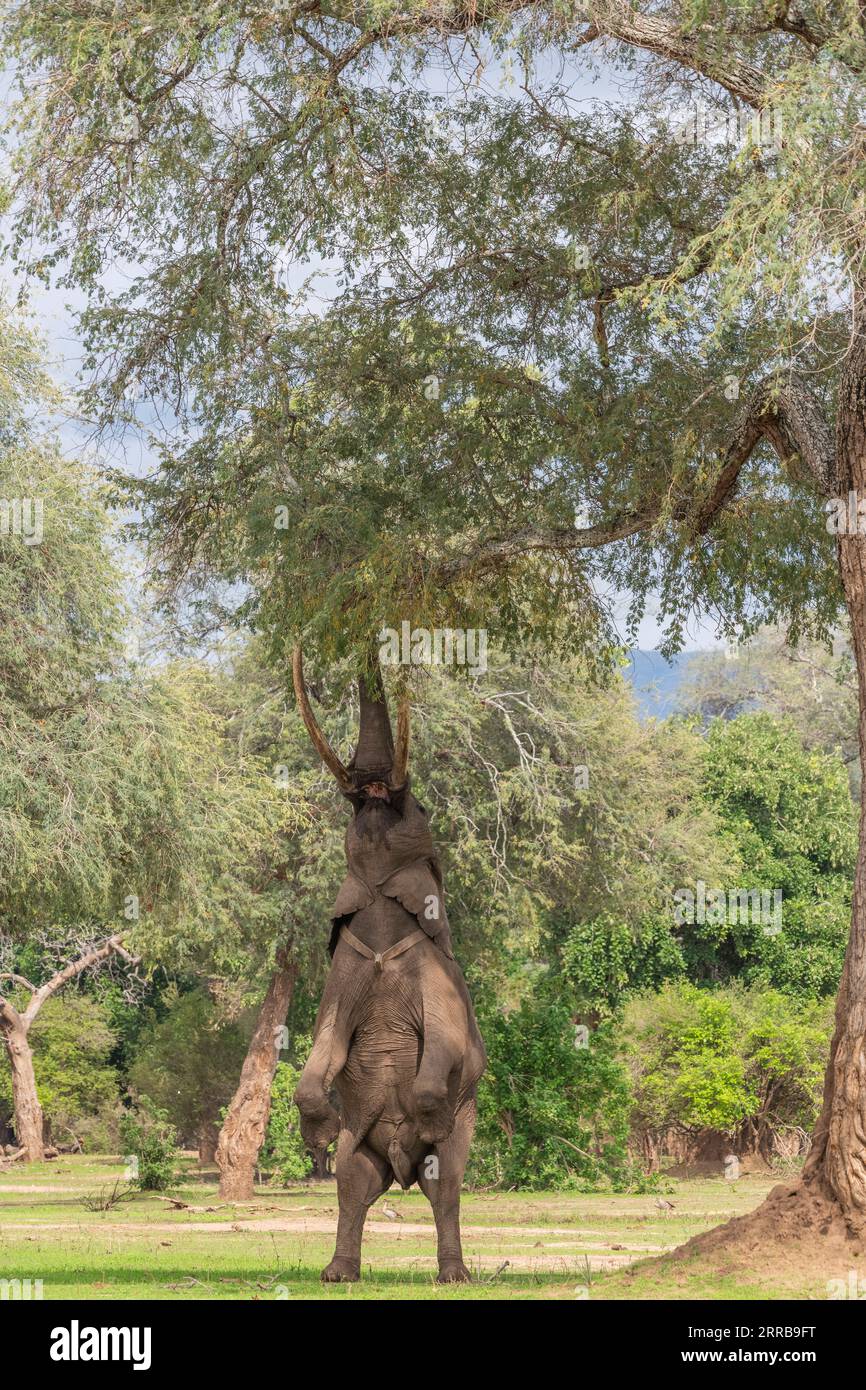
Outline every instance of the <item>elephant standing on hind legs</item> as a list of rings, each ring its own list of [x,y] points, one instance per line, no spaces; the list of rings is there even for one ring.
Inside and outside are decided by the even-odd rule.
[[[314,744],[354,809],[346,837],[347,875],[332,911],[331,967],[315,1026],[313,1047],[295,1093],[304,1141],[317,1154],[335,1140],[339,1214],[335,1255],[321,1276],[327,1282],[358,1280],[363,1227],[368,1207],[397,1180],[404,1189],[417,1181],[432,1205],[438,1234],[439,1282],[466,1281],[470,1277],[462,1258],[459,1222],[460,1189],[474,1125],[476,1087],[487,1061],[465,981],[453,955],[444,905],[441,872],[424,808],[414,798],[407,783],[408,705],[400,707],[396,752],[380,674],[360,682],[360,733],[354,759],[345,768],[319,731],[305,689],[300,650],[294,654],[294,681],[299,707]],[[330,1101],[334,1087],[339,1098],[339,1114]]]

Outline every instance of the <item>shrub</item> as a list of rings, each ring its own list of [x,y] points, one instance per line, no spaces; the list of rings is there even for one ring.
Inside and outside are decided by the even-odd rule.
[[[177,1133],[164,1112],[144,1095],[134,1109],[125,1113],[120,1124],[120,1135],[126,1154],[134,1160],[134,1170],[129,1181],[141,1190],[164,1191],[175,1183],[177,1176],[176,1167],[178,1158]]]
[[[688,1130],[709,1127],[732,1133],[741,1126],[750,1126],[753,1133],[793,1127],[811,1128],[816,1118],[832,1025],[831,1001],[796,1001],[776,991],[747,990],[736,986],[712,991],[683,983],[627,1003],[620,1042],[630,1072],[634,1099],[633,1124],[644,1132],[678,1126]]]
[[[261,1157],[261,1166],[270,1170],[282,1183],[303,1180],[311,1174],[313,1166],[300,1133],[299,1113],[292,1099],[302,1068],[289,1062],[279,1062],[271,1089],[271,1110]]]
[[[588,1047],[575,1046],[575,1026],[570,1008],[545,984],[538,993],[507,1014],[491,1002],[480,1002],[479,1021],[488,1051],[488,1066],[479,1086],[477,1129],[466,1174],[471,1185],[540,1189],[562,1187],[583,1189],[629,1182],[626,1150],[630,1101],[626,1072],[615,1053],[610,1024],[590,1035]]]

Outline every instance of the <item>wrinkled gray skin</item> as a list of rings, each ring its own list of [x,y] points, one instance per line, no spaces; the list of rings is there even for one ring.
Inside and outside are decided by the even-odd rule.
[[[295,1093],[305,1143],[319,1154],[335,1139],[339,1213],[336,1250],[322,1277],[328,1283],[359,1278],[362,1231],[368,1207],[397,1180],[404,1189],[417,1181],[433,1207],[438,1239],[439,1282],[464,1281],[470,1277],[462,1258],[459,1222],[460,1189],[475,1121],[476,1085],[485,1067],[485,1053],[464,979],[452,954],[438,862],[424,811],[407,787],[389,788],[372,756],[358,769],[364,746],[364,709],[362,703],[362,735],[352,769],[359,789],[348,795],[355,812],[346,837],[348,873],[333,910],[332,965],[315,1025],[314,1046]],[[379,968],[348,943],[345,926],[374,952],[382,952],[423,928],[424,938]],[[332,1087],[339,1097],[339,1113],[331,1103]]]

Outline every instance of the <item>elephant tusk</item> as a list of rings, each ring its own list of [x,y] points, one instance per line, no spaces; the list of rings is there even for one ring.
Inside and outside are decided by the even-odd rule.
[[[303,658],[300,646],[296,646],[293,651],[292,666],[294,687],[299,710],[312,742],[325,764],[336,778],[342,790],[347,791],[351,789],[352,783],[349,773],[321,732],[312,710],[303,675]]]

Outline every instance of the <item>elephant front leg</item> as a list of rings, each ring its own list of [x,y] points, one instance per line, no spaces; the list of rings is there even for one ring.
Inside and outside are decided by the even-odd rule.
[[[336,1164],[339,1210],[336,1245],[333,1258],[323,1271],[321,1277],[324,1282],[355,1282],[360,1276],[361,1244],[364,1224],[369,1206],[391,1186],[393,1175],[390,1164],[363,1144],[353,1151],[353,1137],[348,1130],[342,1130],[337,1147]]]
[[[456,1102],[462,1066],[462,1049],[457,1041],[445,1032],[438,1032],[432,1028],[425,1031],[422,1056],[412,1089],[413,1101],[412,1109],[416,1133],[422,1142],[431,1144],[440,1143],[448,1138],[453,1128]]]
[[[436,1146],[436,1151],[425,1156],[418,1168],[418,1184],[432,1205],[437,1232],[438,1283],[471,1282],[471,1275],[463,1260],[459,1216],[460,1195],[464,1171],[475,1123],[475,1105],[463,1105],[456,1117],[450,1138]]]
[[[328,1019],[319,1032],[294,1094],[294,1100],[300,1112],[302,1138],[313,1153],[323,1153],[339,1134],[340,1119],[329,1098],[329,1092],[334,1079],[345,1065],[349,1041],[346,1028],[338,1029],[338,1020],[336,1016]]]

